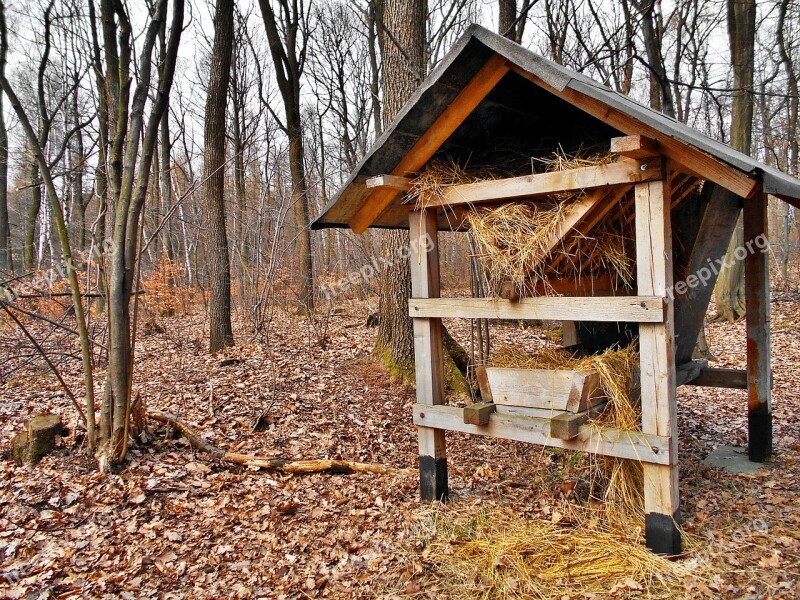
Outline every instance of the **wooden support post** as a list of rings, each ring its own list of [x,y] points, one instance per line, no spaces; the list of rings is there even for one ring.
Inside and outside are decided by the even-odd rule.
[[[440,280],[436,210],[412,211],[409,216],[410,244],[409,258],[412,282],[412,298],[438,298],[440,294]],[[443,349],[441,318],[413,318],[417,403],[423,405],[435,405],[444,404]],[[419,448],[420,491],[422,500],[445,500],[448,494],[445,430],[418,426]]]
[[[668,292],[673,281],[669,184],[667,178],[663,181],[638,184],[635,190],[635,216],[638,294],[667,296],[666,317],[663,323],[640,323],[640,352],[642,429],[644,433],[668,437],[670,446],[670,462],[665,465],[644,464],[645,528],[647,546],[654,552],[675,555],[681,552],[681,538],[677,523],[680,518],[679,508],[677,442],[676,376],[674,348],[674,304]]]
[[[744,202],[744,207],[745,271],[746,330],[747,335],[748,432],[749,457],[752,462],[765,462],[772,453],[772,440],[770,330],[770,312],[767,228],[767,195],[760,194]]]

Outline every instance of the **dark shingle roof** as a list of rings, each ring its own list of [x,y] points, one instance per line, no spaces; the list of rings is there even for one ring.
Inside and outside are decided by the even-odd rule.
[[[800,202],[800,180],[764,164],[587,77],[563,67],[477,25],[473,25],[417,90],[392,123],[355,168],[339,192],[312,224],[312,228],[344,227],[370,195],[365,183],[366,178],[391,172],[405,154],[451,102],[493,53],[500,54],[523,71],[539,79],[557,91],[571,90],[595,100],[660,133],[712,156],[723,163],[762,183],[763,191],[793,203]],[[445,144],[452,153],[469,152],[486,145],[488,136],[501,136],[510,141],[515,136],[529,140],[542,132],[548,132],[553,137],[565,130],[575,136],[597,134],[598,138],[614,136],[615,129],[548,93],[542,93],[538,86],[510,72]],[[404,211],[390,205],[372,226],[381,227],[406,227]],[[526,112],[530,114],[530,123],[526,121]]]

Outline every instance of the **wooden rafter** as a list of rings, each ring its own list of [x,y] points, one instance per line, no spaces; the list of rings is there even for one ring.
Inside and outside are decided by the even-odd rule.
[[[421,169],[439,148],[496,85],[509,70],[509,66],[505,58],[497,54],[493,54],[486,63],[407,153],[389,175],[404,177]],[[371,194],[349,222],[351,229],[356,233],[363,233],[390,203],[399,191],[391,188],[379,188]]]

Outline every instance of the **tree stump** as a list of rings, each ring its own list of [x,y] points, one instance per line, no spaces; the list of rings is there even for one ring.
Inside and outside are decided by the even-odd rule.
[[[26,463],[30,465],[36,464],[44,456],[54,449],[56,442],[56,436],[63,434],[64,429],[62,424],[60,415],[52,414],[44,414],[33,418],[26,424],[26,430],[17,434],[12,443],[12,451],[15,461],[20,465]]]

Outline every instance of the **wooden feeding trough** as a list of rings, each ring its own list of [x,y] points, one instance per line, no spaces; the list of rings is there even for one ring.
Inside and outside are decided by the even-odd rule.
[[[464,424],[487,425],[491,414],[496,412],[501,415],[512,415],[546,419],[550,421],[550,436],[568,441],[578,435],[579,427],[601,411],[605,403],[598,372],[592,371],[483,367],[478,367],[477,374],[482,402],[469,405],[463,409]]]
[[[646,542],[655,552],[680,553],[676,387],[685,384],[746,389],[748,394],[748,437],[750,460],[763,461],[772,453],[767,245],[767,193],[800,207],[800,182],[586,78],[542,58],[480,27],[472,27],[420,88],[352,174],[336,198],[323,211],[312,227],[349,227],[358,234],[370,227],[409,228],[412,288],[408,314],[413,317],[417,399],[412,415],[419,432],[421,497],[443,499],[448,493],[445,431],[503,438],[641,461],[644,469]],[[574,321],[580,343],[591,353],[626,341],[621,332],[634,330],[639,340],[639,380],[642,420],[639,432],[585,424],[597,407],[596,374],[589,372],[525,372],[488,368],[481,375],[484,403],[465,408],[446,405],[443,392],[442,318]],[[550,295],[500,298],[442,298],[440,294],[438,230],[465,230],[464,215],[481,205],[526,202],[572,193],[564,218],[544,242],[550,256],[541,273]],[[746,272],[747,371],[716,369],[692,358],[722,259],[743,210],[745,246],[739,254]],[[491,164],[491,149],[514,148],[533,157],[584,146],[604,146],[616,159],[609,163],[445,186],[441,194],[423,204],[405,201],[413,176],[437,157],[478,166]],[[608,222],[630,229],[635,242],[635,281],[624,289],[610,280],[602,265],[592,261],[564,278],[564,261],[569,260],[570,236],[588,236]]]

